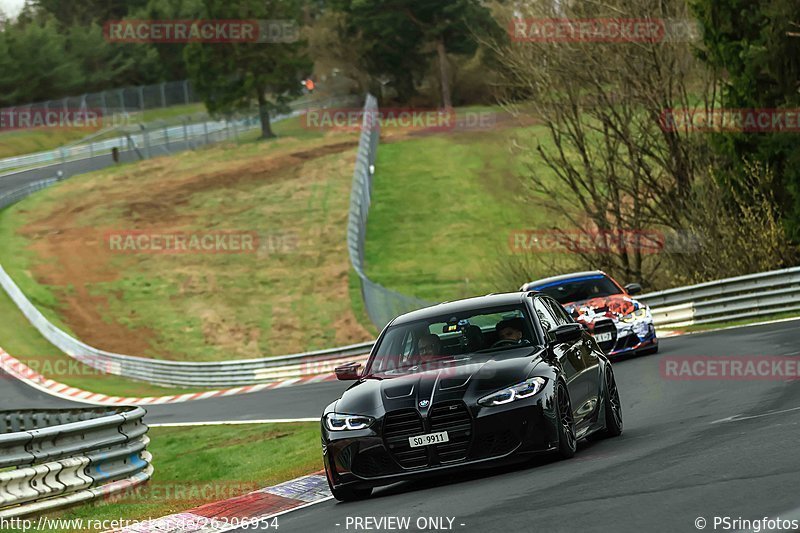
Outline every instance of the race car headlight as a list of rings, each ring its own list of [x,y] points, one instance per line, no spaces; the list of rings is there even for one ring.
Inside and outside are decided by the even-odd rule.
[[[627,323],[633,323],[645,319],[649,316],[649,309],[646,307],[641,307],[633,312],[625,315],[621,319],[621,321]]]
[[[334,413],[330,413],[325,416],[325,426],[331,431],[359,430],[368,428],[374,421],[372,417],[357,415],[353,415]]]
[[[485,406],[494,406],[506,404],[521,399],[527,398],[533,396],[542,390],[547,380],[546,378],[536,376],[518,384],[495,392],[479,399],[478,403]]]

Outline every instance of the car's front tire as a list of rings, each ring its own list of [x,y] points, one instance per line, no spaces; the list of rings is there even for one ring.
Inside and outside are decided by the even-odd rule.
[[[605,428],[593,434],[588,438],[591,440],[598,440],[609,437],[614,437],[618,436],[622,433],[623,427],[621,404],[617,387],[614,375],[610,365],[607,365],[604,375],[605,384],[604,410],[605,424]]]
[[[565,459],[573,457],[575,454],[577,445],[576,443],[574,421],[569,394],[566,386],[562,381],[558,381],[558,385],[556,389],[556,409],[558,428],[558,453],[561,458]]]

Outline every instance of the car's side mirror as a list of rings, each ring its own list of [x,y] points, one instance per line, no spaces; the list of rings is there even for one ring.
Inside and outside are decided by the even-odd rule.
[[[578,323],[574,323],[570,324],[563,324],[552,330],[555,342],[562,343],[573,342],[581,338],[583,331],[583,327]]]
[[[642,288],[640,284],[636,283],[630,283],[626,285],[625,284],[624,288],[629,295],[633,295],[638,294],[642,292]]]
[[[334,371],[338,380],[347,381],[358,380],[361,374],[360,370],[361,368],[361,364],[356,362],[352,362],[335,368]]]

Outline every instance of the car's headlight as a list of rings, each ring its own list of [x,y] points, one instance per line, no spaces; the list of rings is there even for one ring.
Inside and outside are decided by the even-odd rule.
[[[366,416],[334,413],[330,413],[325,416],[325,423],[327,428],[332,431],[358,430],[367,428],[374,422],[374,418]]]
[[[648,317],[649,313],[649,309],[646,307],[641,307],[634,312],[624,315],[620,320],[626,323],[631,323],[639,321],[644,319]]]
[[[495,392],[479,399],[478,403],[485,406],[494,406],[506,404],[521,399],[530,397],[541,391],[547,381],[546,378],[536,376],[518,384]]]

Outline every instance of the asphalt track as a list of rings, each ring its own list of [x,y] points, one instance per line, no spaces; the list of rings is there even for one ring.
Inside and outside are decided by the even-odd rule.
[[[327,532],[366,531],[354,527],[356,518],[411,517],[410,531],[430,531],[436,529],[415,522],[421,517],[448,517],[454,519],[452,530],[472,533],[522,531],[682,532],[698,531],[694,521],[703,516],[707,530],[714,531],[713,517],[750,518],[797,516],[800,505],[800,455],[797,443],[800,430],[800,383],[781,381],[678,381],[661,378],[659,359],[671,356],[797,356],[800,352],[800,321],[663,339],[660,354],[621,361],[614,365],[622,397],[625,429],[621,437],[582,446],[572,460],[543,459],[528,465],[481,471],[438,479],[401,483],[376,491],[370,500],[343,504],[332,500],[278,517],[281,532]],[[736,415],[755,416],[744,420],[716,422]],[[319,397],[318,406],[329,399]]]
[[[796,381],[765,380],[731,381],[718,380],[680,381],[662,378],[659,363],[662,358],[676,356],[800,356],[800,320],[781,323],[662,339],[660,354],[619,361],[614,364],[623,404],[625,431],[621,437],[591,444],[583,442],[575,458],[563,462],[546,457],[529,464],[471,472],[444,478],[401,483],[377,490],[370,500],[343,504],[331,500],[278,517],[281,532],[357,531],[352,522],[355,518],[412,517],[410,531],[432,531],[430,527],[417,528],[418,517],[452,517],[454,530],[477,533],[491,531],[697,531],[695,521],[699,516],[708,520],[706,530],[713,530],[713,517],[750,518],[796,516],[800,505],[800,458],[797,442],[800,431],[800,384]],[[346,383],[328,382],[237,396],[150,407],[147,420],[151,423],[314,417],[346,387]],[[4,409],[77,405],[50,397],[10,378],[0,383],[0,403]]]

